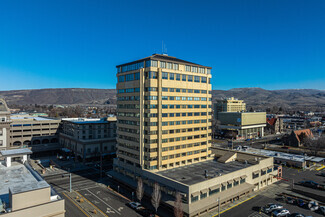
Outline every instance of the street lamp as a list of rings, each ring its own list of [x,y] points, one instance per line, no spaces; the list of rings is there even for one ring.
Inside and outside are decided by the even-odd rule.
[[[220,217],[220,197],[217,198],[218,206],[218,217]]]

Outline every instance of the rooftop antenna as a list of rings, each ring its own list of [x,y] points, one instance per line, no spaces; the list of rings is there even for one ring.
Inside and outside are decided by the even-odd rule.
[[[162,39],[162,55],[169,55],[167,53],[167,49],[165,44],[164,43]]]

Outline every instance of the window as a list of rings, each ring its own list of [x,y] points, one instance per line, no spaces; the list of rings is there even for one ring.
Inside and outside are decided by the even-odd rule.
[[[186,89],[182,89],[182,93],[186,93],[188,91]]]
[[[174,100],[174,97],[169,97],[169,100]]]
[[[168,97],[166,96],[162,96],[162,100],[168,100]]]
[[[162,72],[162,79],[168,79],[168,73],[166,72]]]
[[[267,171],[267,173],[271,173],[272,172],[272,168],[269,168]]]
[[[158,73],[153,71],[150,71],[149,74],[149,78],[152,79],[157,79],[158,75]]]
[[[124,82],[125,80],[125,76],[123,75],[121,76],[119,76],[118,79],[119,82]]]
[[[192,75],[188,75],[188,81],[191,82],[193,81],[193,76]]]
[[[146,61],[146,67],[157,67],[158,65],[156,60],[148,60],[150,61]]]
[[[180,74],[176,74],[176,80],[179,81],[180,81]]]
[[[193,89],[188,89],[188,93],[193,93]]]
[[[237,186],[239,185],[239,181],[234,181],[234,184],[232,185]]]
[[[161,69],[162,68],[166,68],[166,62],[161,61],[160,64]]]
[[[253,173],[253,179],[258,178],[259,177],[259,173]]]
[[[133,81],[134,79],[134,74],[129,74],[125,75],[125,81]]]
[[[176,100],[180,100],[180,97],[176,97]]]
[[[222,184],[221,191],[225,191],[226,190],[226,186],[224,185],[223,186]]]
[[[195,82],[199,83],[200,81],[200,76],[194,76],[194,82]]]
[[[173,69],[173,64],[169,62],[167,62],[167,68],[169,69]]]
[[[209,191],[209,195],[212,195],[220,192],[220,188],[216,188],[218,189],[211,190]]]
[[[189,71],[190,73],[191,69],[191,66],[187,65],[185,67],[185,71]]]
[[[170,92],[174,92],[174,88],[170,88],[169,90]]]
[[[201,77],[201,83],[207,83],[207,78],[205,77]]]
[[[246,182],[246,179],[244,178],[240,180],[240,184],[242,184]]]
[[[205,73],[205,69],[200,67],[199,69],[199,73]]]
[[[163,93],[164,92],[168,92],[168,88],[162,88]]]
[[[193,72],[197,73],[198,71],[198,67],[194,66],[192,66],[192,72]]]
[[[175,63],[173,65],[173,69],[175,70],[179,70],[179,65]]]
[[[134,80],[140,80],[140,73],[138,72],[134,74]]]
[[[201,193],[200,198],[201,199],[203,199],[207,197],[207,193]]]
[[[191,197],[191,201],[192,203],[198,201],[198,196],[193,197],[192,195]]]
[[[182,75],[182,81],[186,81],[186,75]]]
[[[172,73],[169,73],[169,78],[170,80],[174,80],[174,75],[176,74]]]

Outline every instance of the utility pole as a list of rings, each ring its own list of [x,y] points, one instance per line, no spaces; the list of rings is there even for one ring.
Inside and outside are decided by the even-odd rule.
[[[218,217],[220,217],[220,198],[219,196],[217,200],[218,202]]]
[[[70,185],[70,189],[69,190],[71,194],[72,191],[72,176],[69,168],[69,175]]]

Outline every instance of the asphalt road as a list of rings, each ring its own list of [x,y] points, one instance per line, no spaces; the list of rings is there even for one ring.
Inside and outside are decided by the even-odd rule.
[[[100,187],[93,187],[78,191],[78,192],[89,201],[98,208],[104,213],[110,217],[122,217],[126,216],[135,217],[142,216],[138,214],[134,211],[134,210],[127,206],[127,204],[129,201],[119,196],[107,189]]]
[[[68,217],[89,217],[85,215],[72,201],[63,194],[61,194],[62,196],[65,200],[65,209],[66,211],[65,216]]]

